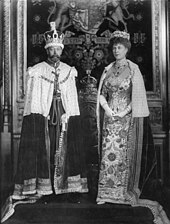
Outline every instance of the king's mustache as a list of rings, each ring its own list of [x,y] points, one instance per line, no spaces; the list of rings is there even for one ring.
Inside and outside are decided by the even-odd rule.
[[[51,58],[58,57],[56,58],[60,58],[60,56],[56,54],[55,54],[51,56]]]

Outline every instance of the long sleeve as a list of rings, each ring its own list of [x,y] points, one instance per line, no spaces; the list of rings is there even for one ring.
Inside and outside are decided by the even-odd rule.
[[[25,99],[24,116],[34,113],[41,114],[46,117],[48,115],[50,108],[52,100],[54,87],[54,78],[55,77],[51,76],[52,70],[54,68],[48,67],[50,66],[42,62],[36,65],[28,70],[28,76]]]
[[[77,90],[76,86],[75,77],[77,77],[77,70],[73,67],[72,67],[70,72],[70,76],[67,84],[67,102],[65,102],[69,105],[67,105],[67,109],[66,114],[69,116],[73,116],[80,115],[79,107],[78,102],[78,97]]]

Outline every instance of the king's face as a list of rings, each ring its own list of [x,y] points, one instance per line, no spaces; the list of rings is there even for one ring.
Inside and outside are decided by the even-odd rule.
[[[62,53],[62,48],[59,46],[50,46],[52,47],[48,47],[47,50],[48,57],[54,62],[57,62],[59,60]]]

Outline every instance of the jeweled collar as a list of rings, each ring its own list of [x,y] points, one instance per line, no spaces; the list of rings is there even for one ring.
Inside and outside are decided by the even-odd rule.
[[[116,61],[115,60],[114,66],[118,68],[122,67],[127,66],[128,63],[126,58],[124,58],[124,59]]]

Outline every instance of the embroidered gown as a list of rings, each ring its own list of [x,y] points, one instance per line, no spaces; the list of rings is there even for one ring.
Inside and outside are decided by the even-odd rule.
[[[97,201],[109,202],[116,203],[126,203],[129,197],[128,195],[127,188],[129,176],[130,175],[129,168],[128,154],[130,153],[128,147],[128,136],[129,130],[131,123],[131,112],[124,117],[114,120],[106,115],[104,115],[103,127],[102,134],[102,154],[100,172],[99,178],[98,193]],[[101,94],[107,98],[108,96],[108,105],[115,113],[119,112],[124,111],[131,101],[132,83],[130,70],[127,66],[118,78],[112,74],[104,80]]]
[[[127,59],[127,66],[122,71],[118,77],[115,77],[115,69],[114,62],[106,67],[101,77],[98,90],[97,105],[96,111],[97,115],[98,137],[98,144],[100,163],[100,167],[98,187],[97,203],[101,204],[106,202],[124,204],[128,204],[132,206],[137,206],[148,207],[151,211],[154,217],[153,222],[157,224],[168,224],[170,223],[161,205],[153,198],[153,200],[146,199],[150,195],[147,195],[148,189],[152,190],[152,181],[156,179],[156,164],[157,164],[151,128],[149,122],[149,112],[147,103],[146,92],[141,72],[136,64]],[[102,109],[99,105],[99,100],[101,94],[105,97],[110,108],[116,113],[122,111],[131,103],[132,111],[123,117],[113,120],[105,115],[103,117]]]

